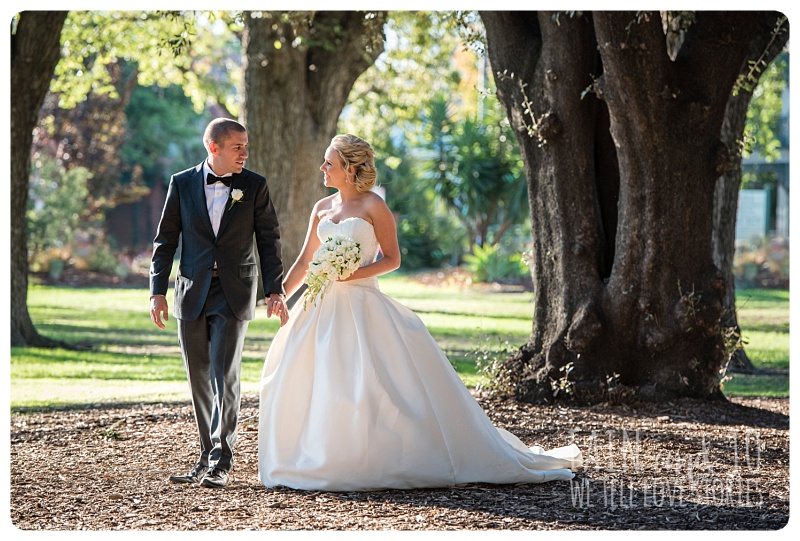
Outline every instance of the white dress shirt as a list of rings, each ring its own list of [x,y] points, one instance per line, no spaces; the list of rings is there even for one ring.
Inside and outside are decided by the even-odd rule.
[[[221,182],[218,181],[213,184],[209,185],[206,180],[208,174],[214,174],[206,160],[203,166],[203,179],[207,208],[215,237],[218,233],[222,217],[228,199],[230,188]],[[224,177],[232,176],[232,172],[221,176]],[[216,260],[214,263],[214,269],[218,269]]]
[[[203,178],[207,207],[215,237],[218,233],[221,219],[224,212],[226,203],[228,202],[230,188],[219,181],[209,186],[206,181],[208,174],[214,174],[209,166],[206,160],[203,166]],[[232,172],[221,176],[224,177],[232,176]]]

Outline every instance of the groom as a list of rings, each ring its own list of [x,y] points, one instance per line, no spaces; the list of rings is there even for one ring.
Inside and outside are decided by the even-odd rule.
[[[180,263],[176,278],[174,315],[178,321],[178,335],[192,396],[192,401],[200,442],[200,456],[189,474],[169,476],[173,483],[195,483],[212,488],[227,486],[233,464],[233,448],[236,440],[240,397],[241,354],[248,322],[254,318],[259,270],[266,295],[267,316],[277,315],[284,325],[289,318],[282,287],[283,272],[279,226],[265,178],[243,167],[248,154],[248,139],[245,127],[231,119],[219,118],[207,125],[203,138],[208,157],[203,163],[172,176],[154,243],[150,275],[150,315],[154,324],[163,330],[168,319],[168,305],[165,296],[176,250],[181,241]],[[255,247],[260,260],[259,269]]]

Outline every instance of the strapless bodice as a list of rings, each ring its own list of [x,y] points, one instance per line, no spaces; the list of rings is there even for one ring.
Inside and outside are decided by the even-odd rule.
[[[379,245],[372,224],[361,217],[351,217],[344,219],[337,223],[327,218],[320,219],[317,229],[317,235],[321,242],[325,242],[327,238],[336,235],[342,235],[352,239],[360,244],[362,260],[361,266],[373,263],[376,259],[379,249]]]

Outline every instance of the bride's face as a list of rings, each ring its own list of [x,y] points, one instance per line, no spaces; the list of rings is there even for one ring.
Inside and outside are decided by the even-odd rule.
[[[325,158],[323,164],[319,167],[324,176],[324,184],[328,187],[337,188],[346,182],[347,175],[344,169],[342,168],[341,159],[337,151],[332,147],[328,147],[325,153]]]

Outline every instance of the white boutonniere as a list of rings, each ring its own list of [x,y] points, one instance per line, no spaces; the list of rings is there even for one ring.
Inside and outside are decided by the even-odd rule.
[[[242,202],[244,198],[244,190],[236,188],[231,190],[230,195],[230,204],[227,210],[230,210],[236,202],[237,203]]]

